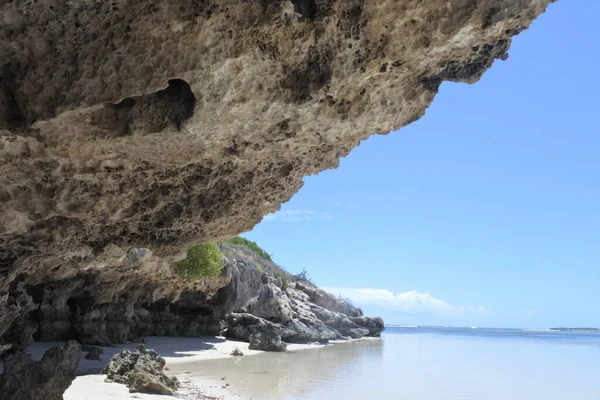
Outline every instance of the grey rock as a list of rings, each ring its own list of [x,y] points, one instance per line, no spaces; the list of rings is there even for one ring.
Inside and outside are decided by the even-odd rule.
[[[4,372],[0,377],[0,392],[2,400],[31,400],[35,399],[54,400],[62,400],[64,391],[70,386],[76,375],[76,371],[79,365],[81,352],[79,345],[76,341],[70,341],[63,347],[55,347],[48,349],[40,361],[33,361],[29,355],[23,352],[19,352],[7,358],[4,367]]]
[[[317,318],[313,317],[314,318],[299,318],[292,321],[286,326],[291,333],[288,333],[283,336],[285,340],[298,342],[317,341],[322,341],[340,338],[342,335],[337,331],[320,322]]]
[[[131,393],[137,392],[155,394],[172,395],[179,385],[178,380],[174,377],[169,377],[164,374],[163,369],[166,363],[164,359],[152,350],[147,350],[143,344],[139,344],[134,352],[125,349],[114,356],[110,362],[101,372],[107,375],[106,382],[114,382],[124,384],[129,387]]]
[[[369,331],[368,336],[377,337],[381,336],[381,331],[382,333],[385,328],[383,319],[378,317],[374,318],[364,317],[355,317],[350,319],[351,321],[359,326],[368,330]]]
[[[300,282],[300,281],[295,284],[296,289],[306,293],[309,297],[311,302],[328,310],[335,311],[346,315],[350,317],[359,317],[363,315],[361,309],[353,306],[346,301],[330,294],[320,289],[308,282]]]
[[[251,350],[258,350],[274,352],[282,352],[286,351],[287,347],[286,343],[282,342],[280,335],[270,332],[264,332],[260,333],[255,333],[251,335],[249,339],[250,343],[249,348]]]
[[[95,347],[90,350],[89,350],[85,356],[85,359],[99,361],[101,360],[100,354],[103,352],[99,351],[103,349],[95,348]]]
[[[288,322],[292,320],[293,315],[290,300],[286,294],[279,288],[272,283],[268,283],[261,286],[258,296],[250,300],[250,301],[246,308],[250,314],[273,321],[282,322]]]
[[[227,319],[228,323],[227,336],[236,339],[247,341],[249,341],[252,334],[266,332],[274,333],[280,335],[290,334],[292,332],[279,324],[273,323],[262,318],[246,313],[231,313]]]

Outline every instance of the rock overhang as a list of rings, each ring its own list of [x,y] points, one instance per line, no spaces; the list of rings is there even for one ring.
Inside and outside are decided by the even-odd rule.
[[[371,134],[393,131],[421,117],[444,80],[475,83],[496,59],[505,59],[513,36],[528,28],[551,0],[427,0],[351,0],[347,1],[207,0],[83,2],[14,0],[0,5],[0,287],[0,301],[6,301],[7,288],[21,280],[33,285],[58,277],[76,276],[79,270],[105,264],[133,246],[150,248],[157,256],[173,257],[190,243],[227,237],[252,228],[264,215],[275,210],[301,187],[303,177],[338,165],[338,161]]]

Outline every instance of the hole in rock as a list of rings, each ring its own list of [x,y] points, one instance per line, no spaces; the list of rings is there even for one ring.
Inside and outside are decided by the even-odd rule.
[[[21,108],[18,103],[15,95],[16,91],[16,84],[14,76],[11,70],[10,64],[6,64],[0,68],[0,129],[4,128],[13,129],[17,127],[21,127],[26,125],[26,118]]]
[[[136,97],[125,98],[121,102],[114,104],[107,104],[101,109],[96,111],[92,118],[92,124],[111,131],[111,137],[130,135],[134,132],[145,134],[159,132],[174,124],[180,131],[184,122],[193,116],[196,103],[196,98],[187,82],[181,79],[170,79],[166,89]]]
[[[318,9],[315,0],[292,0],[294,7],[294,11],[301,14],[307,18],[312,19],[316,16]]]

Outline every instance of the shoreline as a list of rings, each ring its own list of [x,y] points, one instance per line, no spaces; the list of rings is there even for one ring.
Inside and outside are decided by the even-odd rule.
[[[209,360],[246,357],[269,352],[248,349],[249,343],[218,336],[205,336],[196,338],[166,337],[148,337],[144,339],[146,347],[154,350],[164,358],[167,363],[165,369],[166,375],[178,377],[181,387],[174,396],[137,393],[130,393],[128,388],[121,384],[104,382],[105,376],[99,373],[108,363],[112,357],[123,349],[133,350],[139,343],[133,342],[108,347],[96,346],[105,350],[98,361],[85,359],[85,351],[82,354],[76,378],[64,394],[64,400],[82,400],[129,399],[133,398],[145,400],[172,399],[198,399],[247,400],[243,393],[244,388],[235,388],[228,385],[226,377],[217,379],[193,375],[193,371],[186,371],[185,364],[192,366],[196,363]],[[320,349],[328,346],[370,340],[381,340],[377,337],[365,337],[360,339],[331,340],[328,344],[288,344],[287,352],[293,352]],[[27,347],[27,352],[35,360],[40,360],[45,351],[51,347],[62,345],[66,342],[36,342]],[[236,347],[243,352],[245,356],[234,356],[230,354]]]

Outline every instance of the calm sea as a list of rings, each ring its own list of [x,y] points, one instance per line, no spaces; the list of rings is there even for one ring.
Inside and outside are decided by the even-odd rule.
[[[203,362],[199,374],[217,377],[225,376],[233,389],[244,388],[244,395],[256,400],[285,399],[333,399],[466,400],[600,400],[600,332],[563,332],[536,330],[463,328],[415,327],[411,328],[387,328],[381,340],[332,345],[319,350],[306,350],[279,354],[267,353],[254,356]]]

